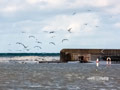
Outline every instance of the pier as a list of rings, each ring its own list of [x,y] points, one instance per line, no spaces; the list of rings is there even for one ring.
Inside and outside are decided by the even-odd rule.
[[[97,60],[95,59],[99,58],[99,60],[106,60],[108,56],[109,57],[111,58],[111,61],[120,61],[120,49],[62,49],[60,52],[60,61],[63,62],[74,61],[89,62],[92,60]]]

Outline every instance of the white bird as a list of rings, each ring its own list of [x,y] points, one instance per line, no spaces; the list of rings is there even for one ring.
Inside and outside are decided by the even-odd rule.
[[[63,44],[64,41],[68,41],[68,39],[63,39],[62,42]]]
[[[42,49],[40,46],[34,46],[34,48],[37,48]]]
[[[77,13],[75,12],[74,11],[72,15],[75,15]]]
[[[88,23],[83,24],[86,25],[88,25]]]
[[[35,38],[35,36],[31,36],[33,35],[29,36],[29,38]]]
[[[35,42],[42,44],[42,42],[38,41]]]
[[[27,46],[26,46],[22,43],[20,42],[15,43],[21,45],[25,48],[29,47]]]
[[[87,10],[90,11],[92,10]]]
[[[72,28],[69,28],[68,31],[69,33],[73,33],[71,32]]]
[[[55,31],[51,31],[49,32],[50,34],[55,33]]]
[[[26,49],[26,51],[29,51],[31,49]]]
[[[25,33],[23,30],[21,33]]]
[[[55,43],[53,42],[49,42],[49,44],[51,44],[55,45]]]

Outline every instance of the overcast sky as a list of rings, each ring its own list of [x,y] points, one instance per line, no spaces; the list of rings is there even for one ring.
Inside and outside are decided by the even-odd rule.
[[[54,52],[60,52],[61,49],[66,48],[102,48],[106,49],[110,48],[110,49],[114,48],[116,49],[120,48],[120,43],[119,39],[120,35],[120,0],[0,0],[0,52]],[[51,43],[49,43],[54,41],[55,45]],[[21,44],[17,44],[17,42],[23,43]],[[28,48],[24,48],[23,44]],[[54,31],[54,34],[49,32]],[[67,39],[69,40],[65,40],[62,42],[63,39]],[[31,35],[36,37],[28,37],[31,36]],[[37,43],[38,41],[43,43]],[[34,47],[36,46],[41,46],[39,47]],[[70,32],[68,31],[70,28]]]

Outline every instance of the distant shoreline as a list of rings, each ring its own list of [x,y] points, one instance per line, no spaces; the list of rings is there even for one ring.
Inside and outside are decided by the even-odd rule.
[[[55,57],[56,56],[60,56],[60,53],[0,53],[0,57],[9,57],[22,56],[51,56]]]

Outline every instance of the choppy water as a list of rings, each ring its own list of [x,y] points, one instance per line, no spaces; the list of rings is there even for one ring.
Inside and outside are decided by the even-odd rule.
[[[49,63],[42,63],[38,64],[34,63],[21,64],[17,63],[0,63],[0,90],[120,90],[120,65],[118,64],[112,64],[111,66],[107,66],[104,64],[100,65],[97,69],[94,63],[93,64],[91,63],[86,64],[82,63],[53,63],[55,64]]]

